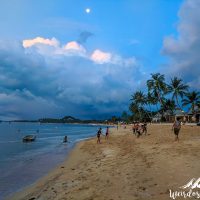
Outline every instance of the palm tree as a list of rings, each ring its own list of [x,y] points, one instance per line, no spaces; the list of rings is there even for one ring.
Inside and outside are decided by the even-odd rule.
[[[146,96],[146,104],[148,105],[150,113],[150,116],[149,116],[152,121],[152,112],[151,105],[156,105],[157,108],[157,102],[158,102],[157,98],[155,98],[149,91]],[[157,109],[158,111],[158,108]]]
[[[168,87],[169,93],[172,93],[172,100],[175,100],[176,101],[176,105],[181,109],[181,105],[180,107],[179,102],[178,98],[181,97],[181,99],[182,99],[184,95],[185,95],[187,91],[189,86],[182,83],[183,82],[182,79],[180,79],[176,77],[172,78],[174,79],[171,79],[170,85]]]
[[[136,120],[140,119],[141,115],[140,114],[140,109],[138,105],[139,104],[137,104],[134,102],[132,102],[129,107],[129,109],[134,115],[134,119]]]
[[[149,92],[148,92],[146,96],[146,102],[149,106],[150,110],[151,110],[150,106],[153,105],[157,105],[158,101],[158,99]],[[158,109],[157,108],[157,110],[158,110]]]
[[[197,106],[200,111],[200,102],[199,103],[198,101]]]
[[[163,114],[166,121],[169,121],[170,119],[169,117],[172,115],[174,115],[174,111],[176,107],[175,101],[170,99],[164,99],[163,101],[163,105],[161,107],[161,111]]]
[[[163,105],[162,107],[161,105],[161,109],[164,111],[170,111],[170,114],[173,114],[176,107],[175,101],[174,100],[166,99],[165,98]]]
[[[196,107],[199,103],[200,105],[200,92],[192,91],[193,92],[189,92],[185,94],[185,96],[186,98],[182,100],[183,106],[190,105],[191,105],[192,112],[194,115],[195,111],[195,105]]]
[[[128,114],[126,111],[123,111],[121,117],[121,118],[124,122],[128,122],[129,115]]]
[[[163,97],[167,92],[167,84],[165,83],[165,79],[164,75],[160,74],[161,73],[157,73],[155,74],[151,74],[152,78],[153,79],[147,80],[148,91],[152,94],[153,94],[154,97],[158,98],[158,100],[160,103],[160,105],[163,105]]]
[[[135,113],[138,112],[140,117],[140,120],[142,116],[141,115],[141,111],[143,108],[144,103],[145,105],[146,99],[145,94],[141,91],[136,91],[132,96],[132,98],[130,99],[132,102],[132,109],[134,106]]]
[[[131,100],[133,101],[140,106],[144,105],[146,100],[145,94],[141,91],[136,91],[132,96]]]

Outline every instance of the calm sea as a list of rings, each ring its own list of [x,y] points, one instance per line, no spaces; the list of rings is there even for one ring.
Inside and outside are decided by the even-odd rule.
[[[78,141],[95,136],[99,126],[94,125],[90,125],[58,124],[50,124],[28,123],[13,123],[2,122],[0,125],[0,199],[4,199],[6,195],[7,196],[13,193],[34,182],[64,160],[69,151],[74,145]],[[29,134],[34,134],[37,136],[36,141],[29,143],[22,143],[22,137]],[[70,142],[66,144],[62,143],[63,139],[66,134]]]

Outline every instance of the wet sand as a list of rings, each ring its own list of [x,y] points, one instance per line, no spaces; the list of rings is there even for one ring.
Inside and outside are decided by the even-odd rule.
[[[174,141],[174,135],[171,130],[171,125],[157,125],[148,125],[148,134],[137,138],[132,134],[131,126],[124,129],[121,126],[118,130],[114,127],[112,130],[108,141],[102,136],[102,144],[96,144],[96,138],[80,142],[72,151],[69,157],[65,162],[43,178],[28,188],[10,198],[14,200],[31,200],[35,199],[44,200],[107,200],[140,200],[147,199],[164,200],[170,199],[169,194],[170,189],[174,191],[179,190],[179,187],[186,184],[191,178],[200,178],[200,127],[195,126],[183,126],[180,135],[179,143]],[[176,199],[184,199],[180,197]]]

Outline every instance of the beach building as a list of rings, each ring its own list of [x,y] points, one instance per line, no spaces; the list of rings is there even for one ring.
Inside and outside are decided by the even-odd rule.
[[[174,112],[170,110],[165,111],[163,114],[164,120],[165,118],[166,122],[168,122],[172,123],[178,118],[183,122],[199,122],[200,118],[200,111],[199,111],[194,114],[193,114],[191,110],[188,112],[186,112],[178,108],[174,111]],[[162,114],[161,113],[157,113],[152,119],[152,122],[159,123],[157,122],[161,122],[162,118]]]
[[[152,119],[152,122],[157,122],[155,123],[161,122],[162,115],[158,112]]]
[[[200,122],[200,108],[196,107],[195,106],[194,113],[191,108],[188,112],[188,121],[191,122]]]
[[[195,110],[195,113],[193,113],[191,109],[187,112],[184,111],[180,109],[176,109],[173,114],[171,113],[166,111],[164,114],[165,117],[168,122],[173,122],[178,118],[183,122],[191,122],[196,123],[194,122],[199,122],[200,118],[200,110]]]
[[[179,108],[177,108],[173,113],[171,112],[167,112],[165,117],[168,122],[174,122],[178,118],[183,122],[189,122],[191,121],[191,117],[189,116],[187,112],[184,111]]]
[[[180,109],[176,109],[174,113],[174,119],[176,120],[178,118],[182,121],[187,121],[188,117],[187,113]]]
[[[174,116],[173,111],[169,110],[165,111],[163,115],[164,115],[164,119],[165,118],[167,122],[173,122],[174,120]]]

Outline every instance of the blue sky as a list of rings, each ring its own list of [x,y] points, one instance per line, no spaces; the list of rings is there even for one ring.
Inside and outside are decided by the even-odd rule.
[[[33,38],[39,36],[47,38],[55,37],[64,42],[76,40],[81,32],[86,30],[91,32],[95,35],[88,40],[87,47],[92,50],[98,47],[106,51],[110,51],[118,53],[124,56],[136,56],[144,62],[148,63],[147,70],[151,64],[151,71],[163,60],[163,56],[160,56],[160,51],[162,47],[163,38],[167,35],[172,34],[176,34],[176,25],[178,18],[177,13],[183,0],[126,0],[105,0],[99,1],[95,0],[58,0],[17,0],[13,1],[9,0],[2,0],[0,10],[0,22],[3,24],[0,35],[1,38],[22,40],[25,38]],[[85,8],[91,8],[91,13],[86,15]],[[158,59],[151,59],[155,57]]]
[[[115,114],[119,115],[122,111],[127,109],[130,96],[135,89],[142,89],[150,73],[159,71],[170,76],[177,73],[188,82],[191,86],[196,85],[194,81],[200,84],[198,68],[190,77],[187,72],[191,66],[197,66],[199,59],[195,57],[196,51],[191,52],[190,48],[194,49],[192,44],[199,44],[199,36],[196,31],[200,25],[197,19],[199,3],[192,0],[100,0],[0,0],[0,22],[1,26],[0,37],[0,96],[1,118],[12,119],[47,117],[61,117],[65,115],[72,115],[83,118],[102,118],[111,116]],[[91,9],[90,13],[85,12],[86,7]],[[186,54],[188,58],[188,63],[183,59]],[[190,38],[195,38],[193,42]],[[189,45],[187,48],[185,41]]]

